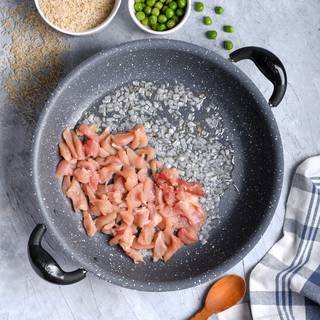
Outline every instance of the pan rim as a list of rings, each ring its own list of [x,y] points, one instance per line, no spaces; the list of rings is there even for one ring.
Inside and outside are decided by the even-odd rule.
[[[202,58],[223,64],[226,69],[233,70],[234,77],[253,92],[257,100],[257,104],[262,108],[266,116],[267,125],[273,133],[275,139],[274,148],[274,155],[276,164],[273,188],[275,194],[274,198],[273,205],[261,221],[255,232],[248,236],[248,238],[244,246],[236,251],[220,265],[214,266],[209,270],[191,278],[157,282],[146,282],[142,280],[130,280],[124,282],[122,277],[109,274],[110,277],[95,274],[93,265],[84,263],[80,256],[75,251],[71,257],[70,253],[73,252],[67,243],[62,245],[73,261],[85,268],[96,276],[106,281],[122,287],[129,288],[141,291],[173,291],[193,287],[215,279],[240,262],[254,247],[265,233],[269,224],[273,217],[278,205],[282,187],[284,162],[283,157],[283,149],[280,135],[278,127],[272,112],[267,102],[260,91],[248,76],[232,63],[211,50],[192,44],[183,41],[162,39],[147,39],[128,42],[99,52],[85,60],[72,70],[65,78],[61,80],[56,88],[52,93],[44,107],[39,118],[35,131],[32,155],[33,182],[36,192],[42,218],[46,220],[49,229],[52,233],[58,245],[63,247],[59,240],[59,232],[47,219],[46,208],[43,202],[37,177],[38,167],[38,155],[41,143],[41,136],[50,110],[54,107],[55,103],[62,91],[68,87],[68,83],[72,81],[82,72],[101,59],[112,56],[119,51],[150,49],[167,49],[181,51],[187,51]]]

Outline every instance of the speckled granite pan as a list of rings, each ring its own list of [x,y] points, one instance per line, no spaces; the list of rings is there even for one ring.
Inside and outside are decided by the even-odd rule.
[[[128,43],[100,53],[87,60],[74,70],[59,86],[49,100],[39,122],[35,140],[33,159],[33,176],[41,212],[39,221],[48,227],[61,248],[65,249],[79,266],[107,281],[120,286],[147,291],[163,291],[183,289],[211,280],[224,273],[246,255],[257,242],[265,231],[275,211],[282,185],[283,155],[279,132],[270,106],[279,104],[285,92],[286,86],[286,76],[282,63],[268,51],[259,48],[249,47],[237,50],[231,56],[232,60],[251,59],[274,85],[274,92],[268,103],[250,79],[232,62],[224,59],[213,52],[184,42],[165,40],[144,40]],[[227,190],[221,203],[220,210],[221,221],[218,228],[213,229],[207,245],[198,244],[182,249],[167,263],[154,263],[150,261],[136,265],[117,248],[107,245],[105,236],[101,234],[89,240],[81,227],[81,215],[72,212],[70,204],[62,194],[60,183],[55,177],[55,170],[58,160],[57,145],[60,139],[62,130],[66,127],[73,127],[81,117],[83,111],[97,104],[106,93],[123,84],[137,79],[142,80],[176,80],[205,94],[218,106],[235,151],[235,168],[232,176],[239,189],[239,194],[232,186]],[[42,250],[34,251],[39,245],[44,230],[39,227],[29,241],[29,251],[30,259],[36,271],[47,280],[57,283],[72,283],[84,277],[85,273],[81,270],[73,274],[71,281]]]

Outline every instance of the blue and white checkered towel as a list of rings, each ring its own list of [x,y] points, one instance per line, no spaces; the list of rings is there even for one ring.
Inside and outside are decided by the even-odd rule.
[[[271,249],[253,270],[250,276],[249,292],[250,296],[251,313],[254,320],[320,320],[320,199],[320,155],[305,160],[296,170],[287,202],[286,214],[283,229],[283,236]],[[247,320],[251,318],[247,304],[240,304],[218,315],[218,320]]]
[[[283,230],[283,236],[271,249],[254,269],[250,277],[250,292],[251,310],[253,319],[292,320],[320,320],[320,199],[320,155],[305,160],[296,170],[287,202],[286,213]]]

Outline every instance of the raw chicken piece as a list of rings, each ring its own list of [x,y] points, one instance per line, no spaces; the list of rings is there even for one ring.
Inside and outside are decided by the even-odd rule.
[[[59,152],[62,158],[63,157],[67,162],[68,160],[68,162],[72,160],[72,156],[70,151],[66,143],[65,142],[61,142],[60,144],[59,142]]]
[[[109,241],[109,244],[112,245],[120,244],[120,245],[125,251],[130,249],[131,246],[135,237],[133,234],[133,232],[132,228],[124,223],[118,227],[116,231],[116,235]]]
[[[163,197],[164,201],[168,206],[173,207],[176,201],[176,199],[174,187],[167,184],[164,184],[162,188],[163,192]]]
[[[150,163],[150,169],[151,169],[153,174],[157,172],[157,170],[161,168],[164,165],[161,162],[154,159],[155,160],[151,160]]]
[[[115,180],[114,178],[113,190],[116,192],[121,192],[119,193],[123,194],[127,191],[126,190],[123,177],[119,176],[121,175],[116,175]]]
[[[205,222],[203,220],[203,219],[196,210],[192,204],[187,202],[188,201],[180,201],[176,204],[175,208],[181,211],[178,212],[183,216],[187,218],[190,224],[190,225],[194,225]]]
[[[77,130],[77,134],[81,136],[85,136],[90,139],[95,139],[97,138],[96,129],[97,131],[96,125],[92,124],[93,125],[81,124]]]
[[[127,154],[125,150],[123,149],[119,149],[117,153],[119,159],[123,164],[125,166],[130,166],[130,162]]]
[[[75,168],[76,168],[77,160],[73,160],[69,161],[69,162],[63,159],[59,163],[56,170],[56,176],[59,177],[68,176],[72,176]]]
[[[73,178],[71,182],[71,184],[66,193],[66,196],[71,199],[72,203],[73,203],[73,207],[75,211],[82,210],[87,211],[88,209],[88,205],[87,200],[82,190],[79,182],[74,178]]]
[[[129,161],[131,165],[138,169],[147,168],[149,167],[149,164],[145,161],[143,156],[141,156],[137,155],[135,151],[130,148],[126,148],[128,149],[126,150]]]
[[[114,235],[114,229],[111,229],[116,225],[114,220],[113,222],[111,222],[105,225],[104,226],[100,231],[105,234],[112,235]]]
[[[92,202],[97,208],[100,212],[103,215],[107,215],[111,213],[115,212],[115,208],[111,203],[111,202],[105,197],[101,199],[96,199]]]
[[[85,194],[88,198],[90,202],[93,202],[96,198],[95,192],[92,189],[89,184],[84,184],[82,187],[83,190]]]
[[[100,166],[99,167],[99,163],[92,159],[87,159],[89,160],[84,160],[78,161],[77,166],[77,167],[81,168],[85,168],[93,172],[94,171],[98,170]]]
[[[148,201],[150,203],[154,202],[155,198],[155,190],[153,181],[149,178],[147,178],[143,183],[143,187],[144,201],[145,205]]]
[[[154,227],[158,227],[161,222],[163,221],[163,217],[159,214],[157,213],[154,215],[155,216],[151,218],[151,215],[150,218],[150,224],[154,226]]]
[[[180,179],[177,179],[177,181],[179,185],[179,189],[185,190],[186,191],[192,194],[200,196],[205,196],[205,192],[200,184],[193,182],[188,182],[184,180]]]
[[[139,170],[138,173],[137,172],[139,182],[145,182],[149,177],[148,170],[147,168],[143,168]]]
[[[148,162],[149,162],[154,159],[155,155],[155,151],[152,147],[149,146],[141,148],[136,151],[137,154],[142,156],[145,157]]]
[[[137,239],[134,239],[132,246],[132,248],[138,250],[149,249],[149,250],[154,248],[154,244],[153,242],[149,245],[142,245],[138,243]]]
[[[142,246],[148,246],[151,244],[155,234],[155,228],[151,225],[147,225],[142,228],[142,229],[137,240],[138,243]]]
[[[91,173],[88,169],[82,168],[76,168],[73,172],[73,176],[80,182],[85,184],[90,182]]]
[[[103,198],[104,195],[107,195],[108,191],[106,187],[106,184],[98,184],[97,190],[96,190],[95,194],[97,198]]]
[[[112,192],[108,192],[108,197],[112,204],[117,205],[118,205],[122,203],[122,193],[119,191],[110,191]]]
[[[93,237],[97,230],[93,220],[92,219],[91,215],[86,211],[84,211],[83,214],[83,224],[87,234],[89,237]]]
[[[105,128],[103,132],[102,132],[98,138],[99,142],[100,143],[106,139],[110,134],[110,132],[109,128]]]
[[[136,209],[135,208],[134,215],[134,224],[139,227],[142,228],[150,222],[149,217],[149,213],[150,213],[148,208],[144,207]]]
[[[122,164],[114,163],[113,164],[109,164],[109,165],[100,169],[99,174],[99,182],[102,183],[107,183],[112,179],[113,175],[121,170],[122,166]]]
[[[93,171],[92,173],[91,171],[90,182],[89,180],[89,185],[94,192],[96,192],[98,186],[99,180],[99,175],[97,171]]]
[[[157,184],[161,187],[164,183],[168,183],[173,186],[177,186],[178,185],[177,181],[178,173],[176,168],[169,168],[171,169],[166,169],[160,170],[162,171],[156,174],[155,175],[155,180]]]
[[[125,252],[134,262],[134,263],[138,264],[136,263],[142,262],[144,261],[142,255],[136,250],[131,248],[125,251]]]
[[[126,197],[127,207],[128,205],[128,211],[132,212],[135,208],[137,208],[142,204],[143,200],[143,185],[144,184],[140,183],[139,184],[129,191]]]
[[[65,141],[71,153],[73,159],[77,159],[78,156],[74,145],[71,131],[69,129],[65,129],[62,134]]]
[[[167,250],[164,256],[164,261],[166,262],[180,249],[183,245],[182,241],[177,237],[173,234],[170,235],[170,240],[168,246],[167,245]]]
[[[121,146],[125,146],[129,144],[129,143],[133,141],[134,137],[135,137],[133,133],[129,132],[127,133],[121,133],[114,135],[111,136],[112,140],[116,145]]]
[[[158,207],[159,208],[163,207],[164,205],[163,195],[163,191],[157,186],[155,186],[155,203]]]
[[[120,159],[116,156],[109,156],[106,158],[100,158],[100,157],[95,160],[99,163],[99,166],[102,167],[110,165],[118,164],[122,166],[122,163]]]
[[[123,168],[121,172],[118,173],[121,175],[124,179],[125,177],[125,187],[127,191],[129,191],[135,187],[138,183],[138,178],[134,167],[133,166],[129,166],[124,168]]]
[[[143,147],[147,146],[148,142],[148,140],[147,136],[145,132],[144,126],[140,124],[134,127],[131,132],[134,134],[134,139],[130,145],[131,149],[135,149],[139,147]]]
[[[131,226],[133,224],[134,218],[133,214],[128,211],[122,211],[118,213],[120,214],[119,215],[126,225]]]
[[[158,231],[156,235],[155,236],[155,242],[153,252],[153,261],[155,261],[155,262],[163,258],[167,250],[167,247],[165,243],[164,233],[162,231]]]
[[[100,149],[100,146],[97,138],[95,139],[89,139],[84,143],[83,147],[85,154],[87,157],[91,157],[95,158],[98,157]]]
[[[191,227],[187,227],[189,228],[181,228],[178,232],[178,236],[181,241],[185,244],[189,245],[193,244],[198,241],[197,231],[193,228]]]
[[[112,142],[110,134],[106,139],[100,142],[100,145],[108,155],[114,155],[118,152],[117,151],[116,149],[112,147]]]
[[[75,132],[72,130],[71,132],[73,144],[77,155],[76,159],[80,160],[84,160],[85,158],[85,156],[82,143],[81,141]]]
[[[115,220],[117,216],[116,212],[113,212],[105,216],[100,216],[95,220],[95,224],[98,231],[102,230],[102,228],[106,225],[113,223],[113,225],[115,224]]]
[[[66,193],[71,184],[71,180],[70,176],[65,176],[63,177],[62,188],[64,195],[66,195]]]
[[[101,147],[99,149],[98,157],[103,158],[105,158],[109,156],[109,152],[108,152],[104,149]]]

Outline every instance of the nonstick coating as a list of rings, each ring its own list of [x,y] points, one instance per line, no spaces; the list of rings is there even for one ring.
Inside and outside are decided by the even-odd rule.
[[[267,102],[253,83],[233,64],[213,52],[200,47],[179,41],[163,40],[146,40],[128,43],[98,54],[84,62],[69,75],[58,87],[48,102],[39,123],[35,141],[33,175],[38,198],[41,208],[41,221],[47,225],[53,237],[48,243],[58,243],[78,265],[83,267],[105,280],[121,286],[148,291],[165,291],[186,288],[211,280],[225,272],[247,254],[260,238],[270,222],[277,204],[282,184],[283,159],[281,141],[276,123]],[[72,212],[70,204],[62,194],[60,183],[55,176],[55,169],[59,159],[57,148],[63,128],[75,126],[84,110],[97,105],[105,94],[122,85],[133,80],[177,80],[196,91],[205,93],[209,100],[218,106],[231,141],[235,150],[235,167],[232,178],[239,189],[239,194],[232,185],[226,192],[220,205],[221,220],[213,230],[206,245],[197,244],[180,250],[168,263],[154,263],[150,261],[136,265],[117,248],[107,245],[105,236],[100,234],[89,240],[84,232],[81,223],[81,215]]]

